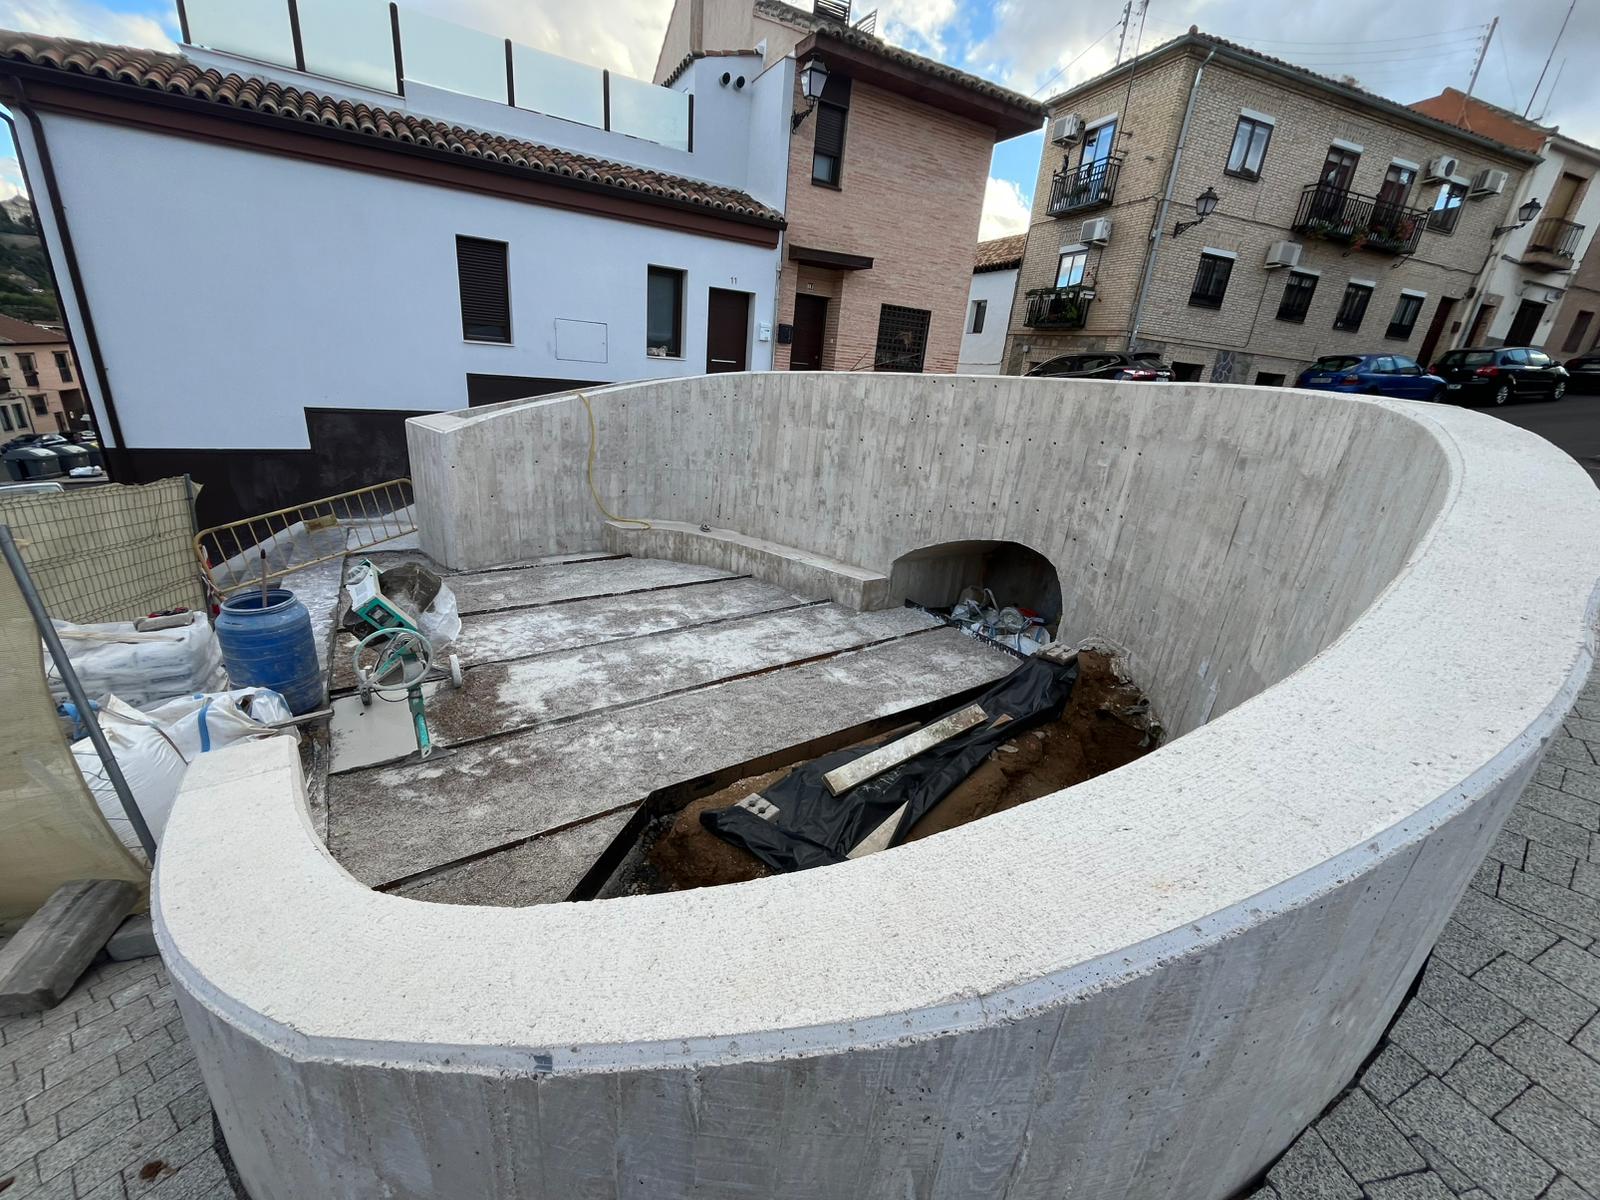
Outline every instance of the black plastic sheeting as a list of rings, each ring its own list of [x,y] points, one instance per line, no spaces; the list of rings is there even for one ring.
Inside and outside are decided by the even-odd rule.
[[[987,720],[836,797],[827,788],[823,776],[877,748],[853,748],[826,755],[796,768],[761,794],[779,811],[768,820],[738,806],[701,813],[703,826],[722,840],[743,848],[777,871],[788,872],[844,862],[851,850],[906,804],[889,844],[898,846],[922,817],[932,810],[999,746],[1023,732],[1059,719],[1078,676],[1078,667],[1037,657],[1029,659],[971,703],[981,705]]]

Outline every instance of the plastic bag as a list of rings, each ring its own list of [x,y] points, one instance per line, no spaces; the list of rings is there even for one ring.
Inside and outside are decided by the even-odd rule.
[[[80,625],[58,621],[54,623],[70,660],[88,696],[112,694],[137,710],[180,695],[224,690],[227,684],[220,647],[210,624],[202,614],[195,613],[191,623],[167,629],[139,632],[132,622]],[[49,653],[44,652],[47,680],[53,697],[59,702],[69,698]]]
[[[288,720],[292,715],[282,695],[265,688],[250,688],[182,697],[143,712],[115,696],[107,696],[99,705],[100,725],[153,837],[159,842],[188,764],[200,755],[241,741],[270,736],[300,737],[295,728],[273,729],[268,722]],[[72,753],[103,814],[124,844],[137,853],[142,851],[132,825],[91,741],[87,737],[72,744]]]
[[[460,636],[462,625],[454,593],[442,583],[430,606],[418,616],[418,629],[429,641],[436,655]]]

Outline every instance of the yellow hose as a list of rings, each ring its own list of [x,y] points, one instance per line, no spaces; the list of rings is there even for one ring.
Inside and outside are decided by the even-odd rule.
[[[597,446],[597,430],[591,404],[587,396],[581,391],[576,393],[584,405],[588,416],[589,434],[589,443],[587,465],[587,479],[592,498],[597,509],[609,520],[617,523],[635,525],[645,529],[653,528],[650,522],[641,519],[616,516],[609,511],[601,500],[593,480],[593,475]]]

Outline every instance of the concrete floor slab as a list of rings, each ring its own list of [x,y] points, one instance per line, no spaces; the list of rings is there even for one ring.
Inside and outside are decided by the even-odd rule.
[[[611,842],[627,824],[632,811],[621,811],[544,835],[462,865],[427,876],[394,889],[395,893],[431,902],[501,906],[520,906],[563,902]]]
[[[549,604],[564,601],[646,591],[736,577],[733,573],[715,568],[655,559],[621,558],[600,558],[586,561],[454,575],[446,581],[457,597],[458,610],[463,616],[509,608]]]
[[[363,705],[357,693],[334,698],[331,704],[333,712],[329,725],[331,744],[328,770],[335,772],[354,770],[400,759],[416,752],[416,739],[409,706],[403,697],[396,700],[373,699],[371,705]],[[437,682],[423,684],[424,703],[428,706],[441,690],[449,691],[447,685]]]
[[[421,764],[401,764],[333,776],[328,780],[329,849],[346,869],[369,886],[385,884],[596,816],[631,809],[653,791],[986,684],[1012,670],[1016,660],[949,629],[939,629],[817,662],[762,674],[571,722],[475,743]]]

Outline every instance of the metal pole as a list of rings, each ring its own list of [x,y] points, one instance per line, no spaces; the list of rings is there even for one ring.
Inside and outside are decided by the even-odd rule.
[[[1495,16],[1490,25],[1486,36],[1481,44],[1479,53],[1473,69],[1465,95],[1468,100],[1472,97],[1479,74],[1498,25],[1499,17]],[[1465,104],[1463,102],[1462,115],[1465,116]]]
[[[105,737],[88,698],[54,627],[17,548],[9,526],[0,523],[0,553],[10,568],[25,602],[48,649],[69,695],[74,704],[111,782],[151,864],[155,862],[157,848],[155,841]]]
[[[1536,98],[1555,53],[1563,37],[1571,16],[1576,6],[1577,0],[1572,0],[1554,41],[1523,114],[1526,119]]]

